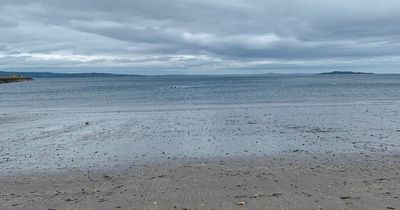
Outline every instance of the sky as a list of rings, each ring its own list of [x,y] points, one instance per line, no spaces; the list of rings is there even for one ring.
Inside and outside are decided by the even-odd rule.
[[[307,73],[340,70],[365,71],[379,73],[400,73],[400,0],[337,0],[333,1],[319,0],[151,0],[0,0],[0,70],[22,71],[79,72],[101,72],[141,74],[252,74],[273,72],[278,73]]]

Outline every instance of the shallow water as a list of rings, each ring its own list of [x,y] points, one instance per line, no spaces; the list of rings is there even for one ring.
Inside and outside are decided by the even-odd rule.
[[[92,107],[126,106],[171,105],[222,104],[292,102],[345,102],[377,100],[400,100],[400,75],[311,75],[309,76],[179,76],[145,77],[101,78],[38,79],[32,82],[8,84],[0,86],[0,108],[13,107],[26,107],[31,108],[44,107],[48,108],[69,106]]]

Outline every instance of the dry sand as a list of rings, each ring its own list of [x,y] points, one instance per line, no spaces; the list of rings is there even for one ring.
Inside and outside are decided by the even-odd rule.
[[[357,156],[325,157],[317,157],[311,160],[301,159],[274,159],[222,160],[218,161],[206,160],[193,163],[187,163],[160,165],[150,165],[138,167],[133,170],[70,172],[50,176],[46,175],[36,176],[17,176],[3,177],[1,183],[0,205],[2,209],[365,209],[398,209],[400,205],[400,156],[381,156],[359,155]]]

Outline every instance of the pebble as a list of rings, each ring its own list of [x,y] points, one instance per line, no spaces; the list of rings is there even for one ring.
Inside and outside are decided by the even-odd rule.
[[[242,201],[238,202],[235,204],[238,205],[242,206],[246,204],[246,202]]]

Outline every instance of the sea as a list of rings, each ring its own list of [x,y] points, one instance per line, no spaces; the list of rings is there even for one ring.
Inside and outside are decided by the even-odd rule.
[[[122,77],[66,78],[39,78],[29,82],[25,82],[0,85],[0,108],[19,107],[35,108],[48,107],[106,107],[110,106],[139,107],[145,106],[180,105],[225,104],[315,102],[342,102],[396,100],[400,100],[400,75],[281,75],[277,76],[263,75],[241,76],[156,76]]]

